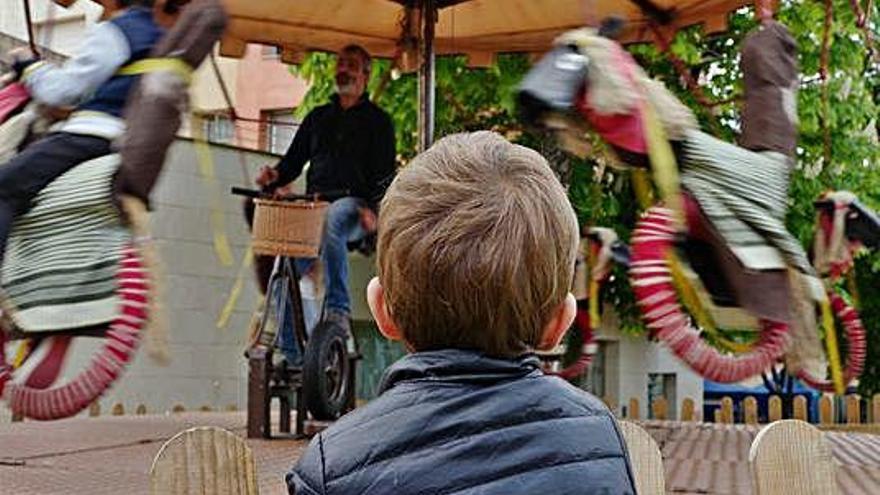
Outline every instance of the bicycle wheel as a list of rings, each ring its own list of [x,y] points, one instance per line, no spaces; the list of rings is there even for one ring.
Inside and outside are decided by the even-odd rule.
[[[351,375],[347,349],[347,332],[337,324],[322,321],[316,327],[307,343],[303,371],[303,386],[306,405],[314,418],[320,420],[334,420],[343,415],[353,393],[353,384],[350,379]]]

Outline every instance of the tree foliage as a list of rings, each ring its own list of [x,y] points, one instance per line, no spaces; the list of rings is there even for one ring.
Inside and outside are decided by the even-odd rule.
[[[848,0],[835,0],[828,77],[826,82],[819,76],[825,15],[823,2],[783,0],[778,16],[798,42],[801,77],[798,105],[800,135],[797,166],[791,185],[788,226],[806,244],[812,240],[815,216],[812,202],[823,191],[845,189],[855,192],[865,204],[880,209],[880,182],[877,111],[880,104],[880,81],[877,64],[873,62]],[[528,59],[521,55],[501,55],[489,69],[468,69],[463,57],[442,57],[437,60],[437,96],[436,135],[487,128],[543,152],[569,188],[571,198],[582,224],[611,226],[626,240],[637,216],[629,174],[606,167],[601,159],[578,160],[561,152],[549,138],[525,131],[516,120],[513,95],[517,84],[528,68]],[[695,111],[704,128],[728,140],[735,141],[739,125],[737,99],[742,93],[739,51],[742,40],[756,25],[752,11],[743,9],[731,15],[727,32],[707,37],[697,26],[678,33],[670,47],[673,54],[688,64],[706,97],[721,104],[707,108],[699,104],[666,55],[653,44],[641,44],[628,47],[648,73],[660,79]],[[369,89],[375,92],[384,78],[390,79],[375,101],[391,114],[395,123],[401,164],[415,153],[417,132],[417,79],[412,73],[393,78],[389,61],[375,61]],[[869,360],[880,361],[880,316],[876,315],[880,270],[880,253],[870,253],[859,259],[859,283],[864,293],[864,322],[869,330]],[[327,99],[333,91],[333,55],[311,54],[304,63],[293,70],[313,83],[299,112],[304,113]],[[623,331],[642,332],[624,271],[617,272],[604,295],[622,315]],[[861,384],[864,393],[880,391],[880,369],[870,368]],[[869,15],[869,25],[876,39],[880,25],[877,5]],[[825,163],[825,132],[830,133],[831,161]],[[827,84],[829,100],[827,121],[823,104],[823,84]]]

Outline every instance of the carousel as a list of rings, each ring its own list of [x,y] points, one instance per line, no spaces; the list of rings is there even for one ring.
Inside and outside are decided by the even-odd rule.
[[[562,142],[583,155],[588,132],[605,140],[621,165],[632,169],[641,182],[639,200],[645,210],[627,247],[609,229],[587,228],[579,281],[582,305],[575,325],[583,340],[581,356],[560,374],[570,378],[586,371],[595,348],[592,334],[599,321],[599,294],[612,262],[626,263],[643,319],[651,334],[696,372],[713,381],[733,382],[777,372],[780,365],[814,388],[841,393],[863,370],[866,341],[855,302],[838,294],[839,280],[850,276],[855,250],[880,246],[880,218],[847,192],[832,192],[816,200],[817,226],[812,256],[785,230],[784,219],[796,126],[789,103],[797,90],[796,52],[784,27],[772,19],[772,4],[759,2],[760,27],[743,44],[746,97],[742,120],[750,139],[735,145],[702,133],[689,109],[643,71],[621,46],[630,42],[657,42],[697,96],[700,89],[668,49],[671,37],[682,28],[700,24],[707,33],[724,32],[729,13],[754,2],[726,0],[696,2],[651,0],[613,1],[393,0],[272,2],[192,0],[138,73],[142,78],[126,112],[129,125],[119,153],[81,164],[42,190],[30,211],[16,221],[1,273],[0,394],[16,414],[46,420],[72,416],[87,407],[119,379],[145,336],[155,356],[163,357],[163,331],[152,325],[157,285],[145,217],[151,191],[179,126],[191,72],[207,58],[218,41],[221,56],[242,57],[249,42],[280,47],[283,61],[296,64],[310,51],[336,51],[350,43],[359,43],[376,56],[390,58],[401,71],[419,71],[420,148],[428,148],[433,138],[435,55],[464,54],[472,67],[488,66],[500,51],[535,54],[537,62],[520,87],[523,120],[556,133]],[[358,354],[337,331],[319,342],[312,380],[300,372],[272,369],[271,353],[277,332],[260,330],[254,340],[250,359],[249,434],[267,437],[271,399],[311,390],[314,416],[332,420],[352,405],[353,367]],[[10,81],[0,92],[0,156],[5,160],[39,136],[57,114],[32,103],[25,87]],[[99,339],[103,344],[90,363],[70,379],[61,379],[61,365],[80,339]],[[262,254],[276,256],[274,279],[297,280],[284,259],[295,252],[267,247]],[[764,77],[769,58],[789,70],[776,79]],[[297,283],[285,283],[287,292],[301,321]],[[272,213],[269,198],[257,198],[264,203],[264,218]],[[288,201],[318,203],[317,198],[290,197]],[[767,184],[760,192],[740,185],[751,183]]]

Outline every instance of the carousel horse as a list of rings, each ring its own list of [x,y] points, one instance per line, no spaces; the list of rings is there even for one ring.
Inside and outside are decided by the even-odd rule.
[[[880,249],[880,217],[861,203],[849,192],[839,191],[825,194],[815,202],[816,216],[812,263],[817,272],[833,283],[853,274],[853,256],[861,249]],[[594,253],[613,250],[616,254],[611,260],[629,268],[630,257],[627,248],[610,229],[590,228],[589,250],[597,261],[595,265],[579,262],[577,270],[585,270],[590,276],[576,277],[575,288],[578,298],[578,316],[574,325],[585,343],[591,343],[598,318],[598,293],[609,272],[608,263]],[[829,294],[834,313],[843,327],[847,343],[846,358],[843,371],[845,384],[849,384],[861,375],[864,368],[867,349],[866,332],[857,312],[845,299],[835,292]],[[793,373],[807,385],[817,390],[830,392],[834,390],[833,382],[823,378],[827,364],[822,356],[812,356],[813,363],[804,363]],[[557,374],[566,378],[573,378],[582,373],[589,364],[595,349],[585,347],[582,356],[574,363]],[[703,375],[712,375],[719,364],[710,360],[692,363],[692,367]],[[810,362],[806,357],[801,357],[802,362]],[[856,290],[850,288],[851,298]],[[605,231],[602,235],[594,234]]]
[[[647,211],[633,230],[630,274],[635,295],[648,329],[680,358],[704,377],[721,382],[735,382],[760,374],[785,356],[796,373],[804,367],[803,360],[820,352],[815,308],[820,308],[826,332],[834,310],[843,320],[847,311],[832,294],[830,298],[803,248],[784,226],[788,188],[797,131],[793,108],[793,93],[797,76],[792,43],[782,25],[770,22],[745,41],[743,57],[749,113],[747,148],[722,141],[700,131],[694,115],[661,84],[648,77],[619,43],[586,28],[561,35],[553,49],[527,75],[520,86],[520,105],[525,120],[556,130],[564,144],[574,142],[576,149],[584,150],[585,127],[596,132],[624,165],[637,169],[652,168],[655,182],[636,188],[646,192],[656,187],[663,204],[652,206],[649,193],[639,198]],[[715,326],[759,332],[755,343],[725,338]],[[776,117],[767,121],[754,105],[763,106]],[[762,70],[783,73],[779,78],[762,77]],[[837,375],[834,383],[839,390],[843,378]],[[829,348],[829,359],[834,359],[837,350]]]
[[[157,44],[150,57],[125,70],[142,75],[125,111],[128,128],[122,139],[120,152],[82,163],[56,179],[38,194],[31,209],[15,222],[0,275],[2,315],[0,330],[0,393],[14,413],[42,421],[73,416],[94,402],[118,379],[132,359],[155,312],[155,284],[146,217],[149,195],[161,172],[166,153],[177,132],[192,70],[204,60],[226,27],[227,15],[217,0],[195,0],[185,7],[176,23]],[[0,137],[21,139],[40,118],[32,105],[12,115],[0,126]],[[65,370],[65,361],[81,344],[86,350],[99,344],[90,363],[74,374]],[[1,90],[0,102],[21,90]],[[18,145],[4,140],[5,147]]]
[[[599,304],[601,286],[610,277],[613,262],[628,267],[630,254],[629,249],[611,228],[591,227],[586,229],[580,243],[576,261],[573,293],[577,301],[576,315],[572,328],[579,338],[580,352],[574,360],[562,369],[554,369],[555,364],[563,359],[568,350],[568,345],[565,341],[556,349],[549,352],[538,352],[546,364],[545,371],[568,380],[574,379],[584,374],[589,368],[598,349],[595,332],[601,324]]]

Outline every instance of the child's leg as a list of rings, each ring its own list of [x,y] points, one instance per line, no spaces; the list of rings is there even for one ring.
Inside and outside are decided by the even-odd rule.
[[[2,262],[6,244],[15,217],[24,213],[29,209],[34,196],[55,179],[78,164],[111,153],[110,142],[102,138],[64,133],[55,133],[31,145],[6,163],[0,166],[0,262]]]

